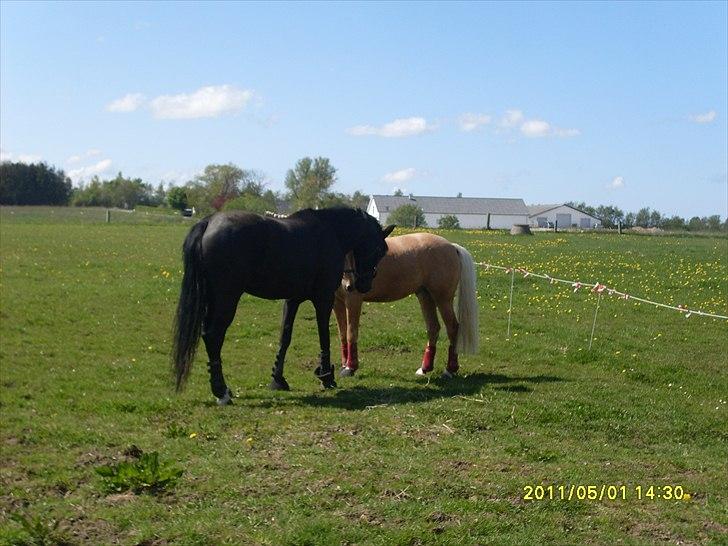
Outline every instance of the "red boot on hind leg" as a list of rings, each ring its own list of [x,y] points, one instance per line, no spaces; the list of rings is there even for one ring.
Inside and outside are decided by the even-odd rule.
[[[428,343],[424,352],[423,356],[422,365],[416,372],[417,375],[424,375],[430,372],[434,369],[434,363],[436,351],[436,347]]]
[[[458,356],[454,346],[450,345],[448,351],[448,359],[446,369],[443,373],[443,377],[450,378],[457,374],[459,367]]]

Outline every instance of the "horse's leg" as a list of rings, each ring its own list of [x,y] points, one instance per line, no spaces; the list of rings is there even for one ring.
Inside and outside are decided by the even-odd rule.
[[[295,317],[301,302],[300,300],[289,299],[284,302],[283,313],[280,336],[279,347],[272,373],[272,380],[269,387],[273,390],[291,390],[283,375],[284,364],[286,353],[291,341]]]
[[[359,367],[358,352],[358,335],[361,312],[362,298],[360,294],[353,293],[347,295],[346,303],[347,311],[347,327],[346,331],[347,341],[347,360],[346,365],[341,371],[341,376],[353,376]]]
[[[341,345],[341,362],[342,368],[346,366],[348,359],[347,332],[346,303],[344,299],[337,294],[334,301],[334,311],[337,322],[337,328]]]
[[[456,374],[459,368],[458,357],[456,350],[457,337],[459,326],[453,306],[453,302],[452,298],[446,297],[438,300],[437,305],[446,328],[450,344],[448,350],[448,356],[447,365],[442,377],[451,377]]]
[[[202,334],[209,360],[208,367],[211,390],[219,405],[226,405],[232,402],[232,393],[227,386],[222,372],[221,351],[226,331],[234,318],[240,294],[213,298],[204,321]]]
[[[436,350],[436,345],[440,330],[440,324],[437,316],[436,305],[431,295],[425,289],[421,289],[416,294],[419,300],[428,335],[428,343],[425,349],[421,367],[415,372],[419,375],[423,375],[433,370]]]
[[[334,295],[327,295],[317,298],[313,302],[315,308],[321,353],[320,351],[319,365],[315,371],[315,375],[320,379],[325,388],[335,388],[336,384],[330,358],[330,335],[329,322],[332,309]]]

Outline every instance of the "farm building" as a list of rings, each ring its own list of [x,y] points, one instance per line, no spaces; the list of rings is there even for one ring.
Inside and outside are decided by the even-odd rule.
[[[565,204],[553,204],[549,205],[536,205],[528,206],[529,214],[529,224],[534,227],[552,227],[558,222],[558,228],[564,229],[574,227],[585,229],[589,229],[597,227],[601,223],[600,219],[573,207]]]
[[[457,217],[462,228],[471,228],[510,229],[513,224],[528,224],[528,210],[523,199],[501,198],[442,197],[420,196],[412,196],[372,195],[367,208],[367,212],[379,220],[381,224],[386,224],[389,214],[402,205],[415,205],[422,209],[428,226],[436,227],[440,218],[447,215],[453,215]]]

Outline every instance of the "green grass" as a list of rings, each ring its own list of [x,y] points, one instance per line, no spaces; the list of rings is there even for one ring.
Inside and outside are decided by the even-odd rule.
[[[596,299],[592,294],[527,278],[516,278],[510,340],[506,339],[509,275],[480,271],[481,352],[461,359],[462,375],[451,381],[414,376],[426,338],[416,298],[364,307],[360,345],[361,370],[355,378],[339,380],[339,389],[323,392],[313,374],[318,349],[313,308],[306,303],[300,311],[285,370],[292,392],[270,392],[266,386],[276,350],[281,303],[243,297],[223,351],[225,374],[237,396],[233,406],[217,408],[209,392],[203,355],[198,357],[187,391],[173,394],[168,367],[171,323],[181,278],[180,247],[190,223],[182,221],[153,225],[85,223],[62,209],[0,209],[0,361],[0,543],[33,543],[18,519],[59,542],[143,544],[583,544],[724,543],[728,525],[726,478],[728,474],[728,323],[604,297],[592,351],[587,350]],[[546,233],[519,238],[500,233],[449,231],[445,236],[469,248],[477,260],[606,284],[649,299],[728,314],[728,238],[685,238]],[[107,494],[97,468],[132,460],[140,448],[185,471],[175,486],[157,495]],[[524,501],[525,485],[628,485],[627,501]],[[690,501],[635,499],[634,486],[681,485],[691,496]],[[444,341],[435,368],[443,369]]]

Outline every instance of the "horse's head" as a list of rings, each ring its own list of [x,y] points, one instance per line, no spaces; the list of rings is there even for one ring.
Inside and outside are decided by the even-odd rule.
[[[394,230],[395,224],[383,228],[375,218],[362,211],[362,232],[357,244],[353,247],[353,268],[347,267],[353,275],[353,286],[359,293],[365,293],[371,290],[373,280],[376,275],[377,264],[387,252],[387,245],[384,239]]]

